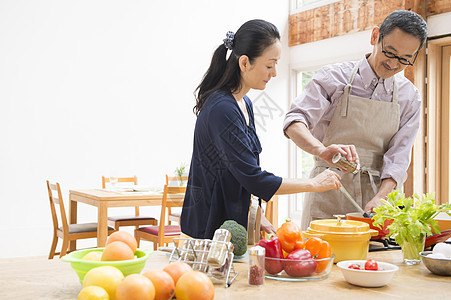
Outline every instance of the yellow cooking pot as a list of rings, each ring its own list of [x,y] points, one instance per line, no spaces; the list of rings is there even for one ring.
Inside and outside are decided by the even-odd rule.
[[[378,235],[378,231],[369,228],[368,224],[363,222],[350,220],[342,220],[340,215],[337,219],[331,219],[315,220],[310,223],[310,227],[303,233],[305,238],[318,237],[329,242],[332,251],[335,255],[334,263],[345,260],[365,260],[367,257],[370,237]]]

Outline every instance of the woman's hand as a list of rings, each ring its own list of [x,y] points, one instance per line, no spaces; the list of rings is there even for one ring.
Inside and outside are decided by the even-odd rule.
[[[326,170],[311,179],[312,185],[312,191],[317,192],[322,192],[327,191],[333,189],[338,190],[341,186],[341,181],[340,183],[341,178],[338,174],[328,169],[326,169]]]
[[[260,227],[261,231],[263,231],[269,234],[274,233],[274,234],[276,233],[276,229],[266,218],[264,214],[262,214],[261,217],[261,223]]]

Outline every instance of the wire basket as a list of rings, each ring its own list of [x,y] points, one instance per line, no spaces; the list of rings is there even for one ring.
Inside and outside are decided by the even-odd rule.
[[[174,237],[174,242],[177,246],[172,251],[169,259],[169,263],[176,261],[181,261],[186,263],[192,267],[196,271],[200,271],[205,273],[213,279],[221,281],[225,281],[225,286],[229,287],[238,275],[238,272],[234,270],[233,261],[233,244],[229,242],[214,241],[207,239],[176,238],[175,238]],[[208,262],[207,258],[212,245],[217,243],[220,244],[224,244],[227,250],[224,264],[220,267],[214,266]]]

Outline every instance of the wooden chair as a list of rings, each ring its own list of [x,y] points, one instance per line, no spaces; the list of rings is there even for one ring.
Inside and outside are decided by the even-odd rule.
[[[61,191],[59,183],[54,184],[47,181],[47,186],[53,223],[53,239],[48,259],[53,259],[54,255],[60,254],[60,258],[65,255],[68,251],[69,242],[79,240],[77,239],[97,238],[97,223],[68,224]],[[58,238],[62,238],[63,242],[61,249],[61,252],[55,252],[58,240]],[[108,234],[110,234],[115,231],[114,228],[109,227]],[[59,205],[59,209],[57,209],[56,205]],[[61,226],[59,226],[59,221],[61,221]]]
[[[154,226],[142,227],[135,229],[134,234],[139,246],[141,238],[142,239],[150,241],[154,243],[154,250],[157,250],[158,246],[165,245],[163,244],[172,242],[174,237],[180,237],[181,233],[180,225],[165,225],[166,215],[168,208],[177,207],[183,207],[183,200],[173,200],[167,197],[171,194],[186,193],[186,187],[170,187],[166,184],[164,187],[160,218],[160,222],[158,226]]]
[[[166,185],[170,186],[170,182],[171,184],[180,186],[180,184],[186,186],[187,180],[188,180],[188,176],[180,176],[182,177],[176,176],[170,176],[166,175]],[[171,225],[173,221],[179,224],[180,224],[180,221],[181,211],[172,211],[170,207],[168,209],[168,224]]]
[[[157,225],[158,221],[154,217],[146,216],[141,216],[139,210],[139,206],[135,206],[135,215],[128,215],[114,216],[108,217],[108,225],[114,227],[116,231],[123,226],[135,226],[136,229],[140,226]],[[137,177],[135,176],[133,177],[118,177],[118,183],[132,183],[137,186]],[[106,188],[106,183],[111,182],[109,177],[102,176],[102,188]]]
[[[255,244],[261,238],[267,238],[268,234],[261,229],[261,219],[263,215],[276,229],[278,224],[277,218],[278,212],[278,196],[274,195],[268,202],[262,201],[262,207],[258,206],[257,200],[252,201],[249,209],[248,226],[248,244],[251,245]]]
[[[268,221],[276,228],[278,228],[278,222],[277,218],[278,214],[278,195],[274,195],[268,202],[266,202],[265,212],[265,216]]]

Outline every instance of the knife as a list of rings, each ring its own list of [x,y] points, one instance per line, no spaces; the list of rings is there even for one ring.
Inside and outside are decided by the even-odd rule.
[[[357,203],[343,186],[342,187],[341,185],[340,190],[347,198],[358,210],[359,212],[363,214],[364,217],[370,217]]]

